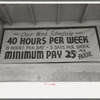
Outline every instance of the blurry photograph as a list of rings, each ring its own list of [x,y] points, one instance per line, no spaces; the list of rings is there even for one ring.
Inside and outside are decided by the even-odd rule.
[[[16,4],[12,3],[14,4],[0,4],[0,82],[99,82],[100,80],[100,12],[100,4],[93,4],[85,3],[81,4],[77,3],[73,4],[64,4],[60,3],[52,4],[47,3],[45,4],[32,4],[30,3],[26,4],[22,3],[20,4]]]

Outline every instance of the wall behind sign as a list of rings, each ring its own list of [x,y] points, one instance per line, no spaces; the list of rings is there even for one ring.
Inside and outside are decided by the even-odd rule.
[[[98,63],[84,63],[86,64],[82,63],[66,63],[62,64],[0,64],[0,81],[64,81],[62,82],[67,81],[100,81],[100,64]],[[100,38],[100,25],[97,25],[99,36],[99,40]],[[8,26],[11,27],[21,27],[18,25],[14,25],[16,26]],[[0,41],[1,39],[1,32],[0,34]],[[59,25],[56,27],[61,26],[63,25]],[[51,25],[50,25],[50,26],[54,27]],[[26,26],[21,26],[24,27]],[[87,24],[86,26],[88,26]],[[37,27],[36,25],[35,27]]]

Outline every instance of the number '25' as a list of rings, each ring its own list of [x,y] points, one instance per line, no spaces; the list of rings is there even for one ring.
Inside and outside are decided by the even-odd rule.
[[[68,54],[64,57],[69,58],[75,58],[76,56],[76,51],[74,50],[69,51],[69,50],[64,51]]]

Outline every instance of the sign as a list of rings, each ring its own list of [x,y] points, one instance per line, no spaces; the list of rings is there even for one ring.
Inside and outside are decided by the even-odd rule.
[[[90,26],[92,27],[66,27],[46,28],[38,28],[18,29],[6,29],[4,30],[4,34],[2,42],[1,54],[0,59],[0,63],[43,63],[68,62],[81,62],[96,61],[100,61],[100,60],[99,41],[97,31],[95,26]]]

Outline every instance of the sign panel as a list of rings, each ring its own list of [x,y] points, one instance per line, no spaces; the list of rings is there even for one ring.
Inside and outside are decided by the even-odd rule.
[[[0,63],[41,63],[66,62],[75,62],[94,61],[100,61],[100,56],[98,36],[96,29],[96,27],[64,27],[62,28],[44,28],[26,29],[6,29],[4,30],[4,34],[2,42],[1,54],[0,59]]]

